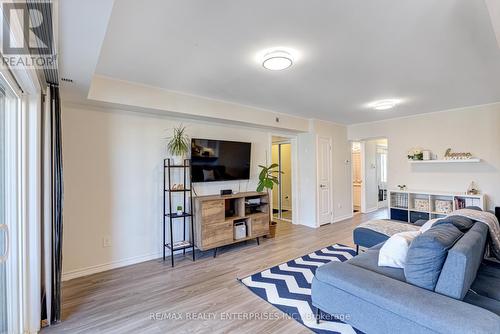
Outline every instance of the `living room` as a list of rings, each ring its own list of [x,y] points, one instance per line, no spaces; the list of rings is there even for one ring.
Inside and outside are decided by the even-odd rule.
[[[500,333],[500,83],[500,5],[493,0],[396,2],[382,0],[371,3],[338,1],[159,1],[43,1],[44,6],[21,0],[19,7],[1,6],[12,39],[27,39],[16,25],[27,17],[34,27],[37,13],[51,22],[40,38],[53,47],[56,66],[8,64],[5,56],[23,57],[2,45],[5,69],[1,72],[2,134],[1,196],[0,249],[5,253],[0,259],[0,333],[257,332],[280,333]]]

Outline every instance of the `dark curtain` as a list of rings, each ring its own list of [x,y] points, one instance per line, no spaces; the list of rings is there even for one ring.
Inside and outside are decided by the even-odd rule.
[[[42,186],[49,187],[51,199],[50,216],[50,221],[44,223],[49,225],[51,237],[51,243],[42,245],[46,251],[50,251],[51,261],[50,268],[43,268],[51,271],[50,282],[47,282],[51,287],[49,295],[47,295],[47,289],[42,289],[42,319],[46,319],[50,323],[58,323],[61,319],[61,287],[62,265],[63,209],[63,176],[62,153],[62,138],[61,111],[59,91],[58,85],[50,84],[48,88],[51,91],[47,95],[50,101],[46,101],[49,107],[45,109],[49,123],[43,130],[48,132],[48,136],[44,136],[50,141],[44,145],[44,149],[49,151],[49,158],[44,167],[50,169],[50,181]],[[49,304],[50,312],[46,309]],[[47,299],[51,300],[47,305]],[[48,319],[50,313],[50,319]]]
[[[51,105],[52,129],[53,133],[52,140],[52,154],[54,167],[53,170],[53,217],[54,215],[52,240],[53,240],[53,287],[52,292],[53,296],[52,311],[52,321],[60,321],[61,317],[61,286],[62,264],[62,241],[63,217],[62,213],[63,207],[63,177],[62,154],[62,138],[61,111],[59,89],[58,85],[50,85],[51,94],[50,95],[51,99],[50,104]]]

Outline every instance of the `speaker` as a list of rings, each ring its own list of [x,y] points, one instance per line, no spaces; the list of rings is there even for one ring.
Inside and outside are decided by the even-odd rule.
[[[500,207],[495,207],[495,214],[498,220],[500,221]]]
[[[224,189],[220,191],[220,195],[222,196],[226,195],[230,195],[232,194],[232,190],[230,189]]]

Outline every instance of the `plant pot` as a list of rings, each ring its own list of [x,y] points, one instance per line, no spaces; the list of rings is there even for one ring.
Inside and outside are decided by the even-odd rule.
[[[269,239],[270,238],[275,238],[276,234],[277,224],[277,222],[271,221],[269,225],[270,229]]]
[[[172,159],[173,165],[184,165],[184,163],[185,157],[183,156],[173,156]]]

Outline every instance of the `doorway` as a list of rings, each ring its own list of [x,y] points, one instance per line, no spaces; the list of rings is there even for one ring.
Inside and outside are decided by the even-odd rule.
[[[359,213],[361,210],[361,187],[362,183],[361,162],[361,142],[352,142],[352,159],[351,157],[352,164],[352,181],[353,203],[353,213]]]
[[[388,171],[387,167],[388,155],[388,140],[384,138],[383,139],[363,140],[351,143],[352,179],[352,194],[353,213],[368,213],[387,206],[387,195]]]
[[[381,139],[377,141],[376,154],[377,179],[378,189],[378,208],[388,207],[387,198],[387,163],[388,147],[388,143],[387,139]]]
[[[273,218],[289,222],[291,222],[293,217],[293,200],[292,196],[293,192],[292,185],[292,142],[290,138],[276,136],[272,136],[272,142],[271,159],[273,164],[277,164],[279,173],[278,177],[279,181],[279,185],[275,186],[272,191],[273,214]]]

